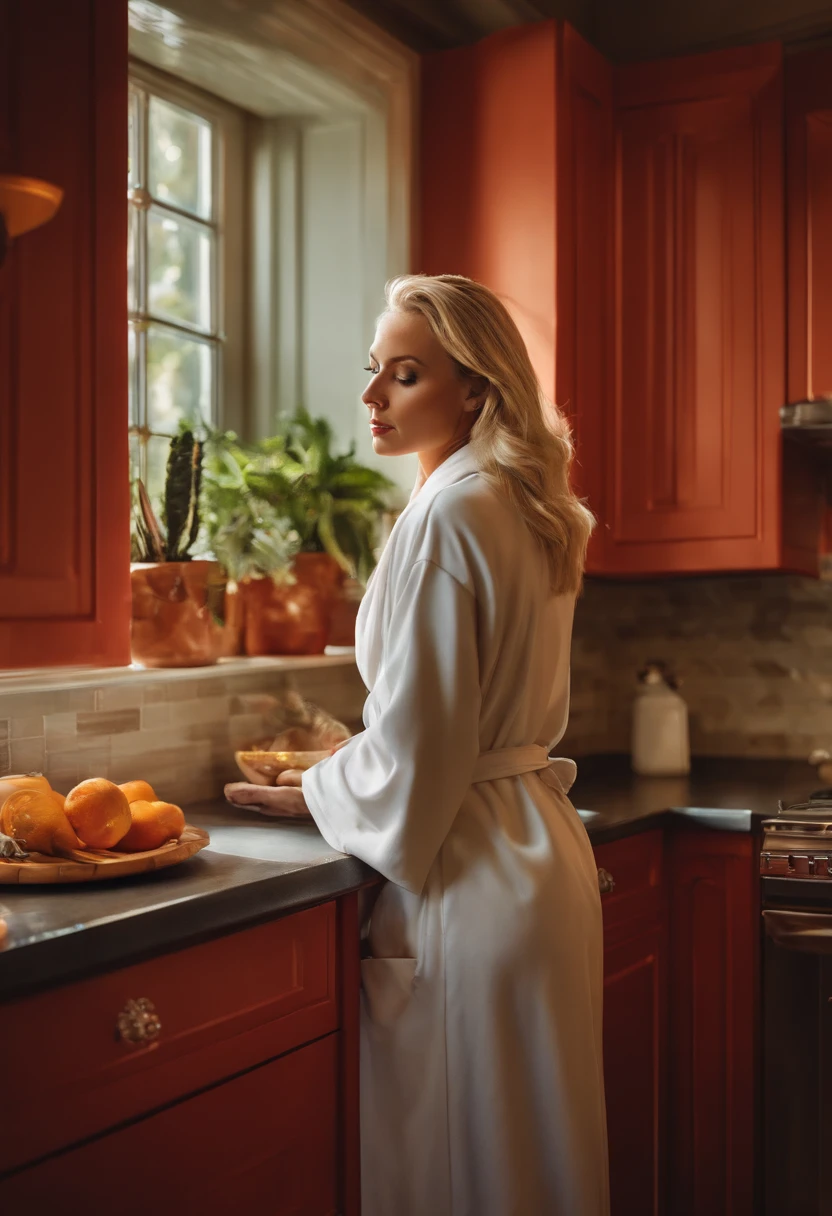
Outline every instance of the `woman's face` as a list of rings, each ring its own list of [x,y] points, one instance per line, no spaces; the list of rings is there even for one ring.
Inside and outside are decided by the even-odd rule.
[[[369,410],[374,450],[380,455],[419,454],[422,467],[428,476],[449,455],[466,441],[482,401],[475,396],[471,378],[462,376],[423,317],[418,313],[395,311],[383,315],[378,324],[367,369],[373,375],[362,397]]]

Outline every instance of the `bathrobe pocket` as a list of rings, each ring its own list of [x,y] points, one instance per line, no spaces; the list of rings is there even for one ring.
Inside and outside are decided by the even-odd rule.
[[[392,1026],[405,1010],[411,998],[416,980],[417,960],[413,958],[368,958],[361,962],[362,982],[367,1009],[372,1022],[383,1027]]]

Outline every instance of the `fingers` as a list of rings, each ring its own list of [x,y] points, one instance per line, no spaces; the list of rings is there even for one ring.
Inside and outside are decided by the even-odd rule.
[[[298,769],[290,769],[282,772],[278,775],[276,783],[279,786],[302,787],[302,770]]]
[[[260,787],[245,783],[229,783],[225,788],[225,795],[229,802],[236,805],[244,805],[257,812],[265,815],[284,818],[311,818],[301,789],[287,787]]]
[[[265,788],[251,783],[241,782],[234,782],[224,785],[224,793],[227,800],[238,805],[246,805],[259,800]]]

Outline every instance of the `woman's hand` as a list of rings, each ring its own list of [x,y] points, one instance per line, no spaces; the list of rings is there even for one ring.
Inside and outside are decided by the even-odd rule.
[[[290,769],[282,771],[278,776],[276,784],[280,787],[300,787],[302,783],[303,770],[295,769]],[[347,744],[352,741],[352,737],[340,742],[330,749],[329,756],[333,755]]]
[[[266,815],[280,818],[303,819],[311,819],[309,811],[301,790],[296,788],[261,786],[240,782],[227,784],[224,790],[227,800],[235,805],[246,806],[253,810]]]

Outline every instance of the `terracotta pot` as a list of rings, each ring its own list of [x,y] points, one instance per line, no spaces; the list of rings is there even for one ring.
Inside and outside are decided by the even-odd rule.
[[[132,608],[131,631],[131,649],[133,661],[150,668],[203,666],[213,664],[223,655],[238,652],[241,627],[238,605],[227,618],[225,609],[239,603],[237,597],[227,594],[226,577],[219,563],[210,561],[191,561],[154,564],[136,564],[131,567]]]
[[[342,647],[353,647],[355,643],[356,618],[364,592],[363,584],[353,579],[346,577],[334,601],[328,645]]]
[[[247,655],[280,654],[322,654],[328,642],[333,606],[339,589],[344,580],[344,573],[336,561],[325,553],[301,553],[295,559],[292,570],[296,580],[293,584],[278,584],[269,578],[246,580],[241,584],[245,607],[245,651]]]

